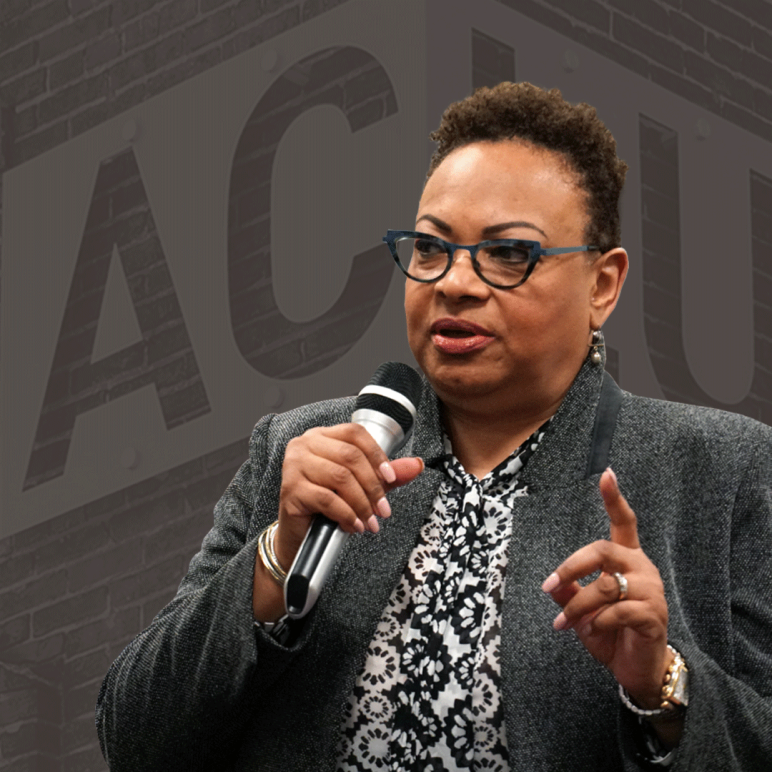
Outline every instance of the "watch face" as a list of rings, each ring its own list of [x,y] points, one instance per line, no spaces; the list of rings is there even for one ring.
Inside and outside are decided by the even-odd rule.
[[[688,672],[685,668],[678,671],[672,694],[670,698],[673,703],[679,705],[688,706],[688,691],[687,687],[688,681]]]

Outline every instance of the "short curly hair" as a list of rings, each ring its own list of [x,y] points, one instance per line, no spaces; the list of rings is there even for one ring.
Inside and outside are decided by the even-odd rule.
[[[621,245],[621,232],[619,202],[628,165],[616,155],[616,141],[593,107],[585,103],[572,104],[566,101],[558,89],[545,90],[526,82],[515,83],[503,82],[491,88],[481,87],[464,100],[451,104],[443,114],[440,125],[429,137],[437,143],[427,175],[427,179],[453,150],[475,142],[517,139],[561,154],[571,170],[578,175],[580,186],[587,192],[589,221],[586,234],[587,243],[596,245],[604,252]]]

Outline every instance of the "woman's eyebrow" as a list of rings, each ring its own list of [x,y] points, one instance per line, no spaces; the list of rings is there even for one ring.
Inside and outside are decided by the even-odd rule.
[[[423,214],[416,222],[416,226],[423,220],[427,220],[433,224],[441,231],[446,234],[451,232],[452,230],[451,226],[440,219],[430,214]]]
[[[533,229],[539,232],[546,238],[548,238],[547,234],[540,228],[533,223],[526,221],[511,221],[504,223],[498,224],[485,227],[482,231],[483,236],[492,236],[510,228],[521,227],[525,227]],[[451,226],[435,216],[430,214],[424,214],[416,220],[416,225],[423,220],[427,220],[433,224],[444,233],[450,233],[452,230]]]
[[[487,236],[494,235],[504,230],[517,227],[524,227],[533,229],[537,231],[547,238],[547,234],[540,228],[533,223],[526,221],[512,221],[510,222],[484,227],[482,234]]]

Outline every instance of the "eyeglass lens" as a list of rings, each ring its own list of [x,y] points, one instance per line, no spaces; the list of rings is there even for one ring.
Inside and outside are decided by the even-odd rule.
[[[404,237],[396,241],[397,254],[401,265],[408,275],[416,279],[425,281],[438,278],[447,268],[449,260],[449,251],[442,243],[424,238]],[[476,256],[480,273],[487,279],[495,284],[512,285],[520,281],[526,273],[529,263],[529,248],[510,245],[494,244],[477,250]]]

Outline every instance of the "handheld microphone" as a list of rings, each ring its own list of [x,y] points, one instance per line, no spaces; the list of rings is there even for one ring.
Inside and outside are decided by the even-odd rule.
[[[352,422],[363,425],[387,455],[391,455],[403,446],[413,425],[420,399],[422,386],[420,376],[413,368],[398,362],[389,362],[381,365],[357,397]],[[325,515],[317,514],[302,543],[287,576],[284,588],[286,609],[289,616],[294,619],[303,618],[314,605],[349,535]]]

